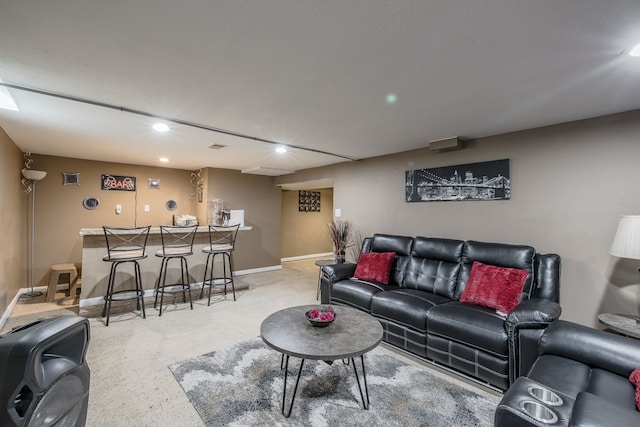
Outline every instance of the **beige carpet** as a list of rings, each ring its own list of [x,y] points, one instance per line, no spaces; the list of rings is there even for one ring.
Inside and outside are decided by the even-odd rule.
[[[91,384],[87,426],[200,426],[204,424],[168,368],[170,364],[210,352],[227,348],[242,341],[259,336],[260,322],[272,312],[291,306],[316,303],[318,269],[312,259],[285,263],[282,270],[236,277],[249,285],[249,289],[238,292],[235,303],[230,293],[226,298],[222,295],[212,296],[212,305],[208,307],[205,299],[194,301],[194,311],[190,310],[188,304],[179,303],[166,305],[161,318],[151,306],[147,310],[147,318],[143,319],[136,313],[112,314],[109,327],[105,327],[103,318],[91,318],[91,340],[87,357],[91,372]],[[21,303],[16,306],[4,329],[27,322],[34,318],[78,312],[77,307],[63,299],[55,303]],[[495,394],[458,380],[453,379],[462,386],[494,396]],[[383,346],[382,349],[411,363],[423,366],[419,362],[399,355]]]

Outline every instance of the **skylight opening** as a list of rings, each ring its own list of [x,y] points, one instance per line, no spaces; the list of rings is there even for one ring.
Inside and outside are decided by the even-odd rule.
[[[19,111],[17,105],[6,87],[0,85],[0,108],[9,110],[14,111]],[[2,82],[1,78],[0,82]]]

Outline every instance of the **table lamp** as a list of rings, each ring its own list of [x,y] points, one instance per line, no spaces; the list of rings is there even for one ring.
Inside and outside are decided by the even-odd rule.
[[[610,250],[610,254],[619,258],[640,259],[640,215],[623,215],[620,219],[616,233]],[[640,318],[636,318],[636,322],[640,323]]]

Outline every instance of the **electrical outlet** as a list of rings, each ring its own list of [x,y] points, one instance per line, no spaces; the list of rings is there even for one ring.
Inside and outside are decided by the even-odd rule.
[[[145,212],[149,212],[150,210],[150,205],[146,204],[144,206],[144,210]]]
[[[337,208],[336,207],[334,216],[337,218],[341,217],[342,213],[341,214],[341,209]]]
[[[115,209],[115,213],[118,215],[120,215],[122,211],[122,205],[120,204],[116,204]]]

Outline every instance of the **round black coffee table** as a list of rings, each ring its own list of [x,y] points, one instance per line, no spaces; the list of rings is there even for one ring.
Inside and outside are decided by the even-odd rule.
[[[383,330],[378,320],[366,313],[349,307],[333,306],[336,316],[335,320],[327,327],[314,327],[304,316],[305,312],[320,306],[316,305],[308,305],[288,308],[271,314],[261,323],[261,335],[264,342],[269,346],[282,354],[281,369],[284,369],[282,412],[285,417],[290,417],[304,363],[308,359],[325,361],[329,363],[335,360],[348,361],[353,367],[364,409],[369,408],[369,398],[364,359],[364,354],[376,347],[382,339]],[[289,356],[302,359],[288,410],[285,412]],[[356,363],[356,358],[360,359],[362,375],[362,386]]]

